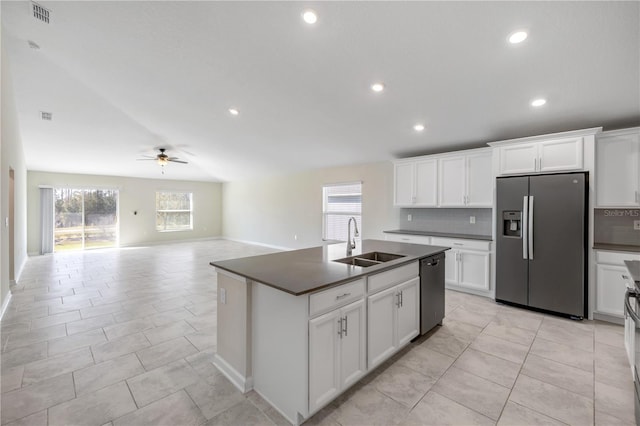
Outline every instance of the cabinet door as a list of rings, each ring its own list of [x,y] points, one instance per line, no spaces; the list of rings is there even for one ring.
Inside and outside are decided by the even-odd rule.
[[[484,291],[489,290],[490,284],[490,265],[489,261],[490,255],[489,253],[469,251],[459,251],[459,285],[465,287]]]
[[[336,310],[309,321],[309,407],[310,411],[324,405],[338,394],[340,390],[339,365],[339,338],[338,333],[339,329],[340,311]]]
[[[458,285],[458,251],[454,250],[447,250],[445,253],[445,283],[448,285]]]
[[[418,277],[396,287],[400,295],[400,303],[397,309],[397,334],[398,338],[397,347],[399,348],[410,342],[410,340],[419,334],[420,323],[420,315],[419,308],[420,294],[419,279]]]
[[[539,157],[538,172],[546,172],[570,170],[583,169],[583,137],[574,138],[544,141],[539,143],[539,149],[538,153]]]
[[[415,163],[415,171],[416,175],[415,186],[415,207],[433,207],[437,206],[438,199],[437,198],[437,159],[432,159],[430,160],[422,160]]]
[[[343,319],[343,332],[340,341],[340,382],[342,390],[359,380],[366,373],[366,321],[364,300],[362,299],[341,309],[341,316]]]
[[[446,157],[438,160],[439,166],[439,190],[438,194],[439,202],[439,206],[444,207],[460,207],[465,205],[465,184],[466,180],[465,173],[465,156],[459,156],[457,157]]]
[[[396,288],[393,287],[368,297],[368,324],[367,328],[368,344],[368,367],[370,369],[378,365],[390,356],[396,350],[395,339],[395,313],[397,300],[396,293]]]
[[[504,146],[499,148],[499,173],[503,175],[508,174],[519,174],[536,172],[536,165],[538,153],[538,146],[534,143],[529,144],[521,144],[510,146]]]
[[[414,195],[415,167],[413,162],[404,162],[394,164],[394,205],[399,206],[411,206],[414,202]]]
[[[622,276],[628,274],[626,268],[621,266],[598,264],[596,267],[596,311],[621,317],[624,315],[624,296],[626,289],[626,284]]]
[[[493,207],[493,191],[492,162],[492,154],[490,151],[485,153],[469,155],[467,157],[466,172],[466,187],[467,201],[466,205],[470,207]]]
[[[598,206],[608,207],[613,206],[621,207],[626,206],[640,206],[640,132],[635,132],[597,139],[596,147],[597,151],[596,158],[596,196]]]

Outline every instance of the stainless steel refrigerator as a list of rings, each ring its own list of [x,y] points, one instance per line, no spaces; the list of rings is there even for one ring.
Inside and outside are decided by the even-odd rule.
[[[506,177],[497,177],[496,276],[496,300],[583,318],[587,311],[586,259],[587,225],[588,173],[575,173]]]

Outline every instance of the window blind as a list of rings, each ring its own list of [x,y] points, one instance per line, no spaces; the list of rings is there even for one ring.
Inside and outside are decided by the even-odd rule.
[[[362,233],[362,227],[361,223],[362,215],[362,183],[348,183],[350,184],[330,185],[323,186],[323,240],[334,240],[347,241],[348,233],[347,226],[350,217],[355,217],[360,233]]]

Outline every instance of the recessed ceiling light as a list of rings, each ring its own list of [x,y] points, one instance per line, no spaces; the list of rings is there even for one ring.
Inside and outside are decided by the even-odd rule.
[[[381,92],[383,91],[385,87],[383,83],[378,82],[371,85],[371,89],[375,92]]]
[[[521,43],[522,42],[526,39],[528,35],[527,32],[523,31],[518,31],[511,34],[508,39],[510,43],[515,44]]]
[[[314,24],[316,23],[318,18],[316,12],[312,10],[306,10],[303,14],[302,16],[304,21],[309,24]]]
[[[415,124],[413,127],[414,130],[418,132],[422,132],[425,128],[426,127],[422,124]]]
[[[234,108],[229,108],[229,110],[228,110],[230,114],[235,116],[239,115],[239,110]]]
[[[539,98],[538,99],[534,99],[531,103],[531,105],[535,107],[539,107],[545,105],[547,101],[545,100],[547,99]]]

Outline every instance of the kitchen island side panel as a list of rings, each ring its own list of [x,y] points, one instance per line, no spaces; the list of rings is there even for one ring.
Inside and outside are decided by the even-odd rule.
[[[308,326],[309,296],[296,296],[253,281],[252,286],[252,320],[253,378],[254,390],[259,394],[293,424],[299,424],[308,414]]]

